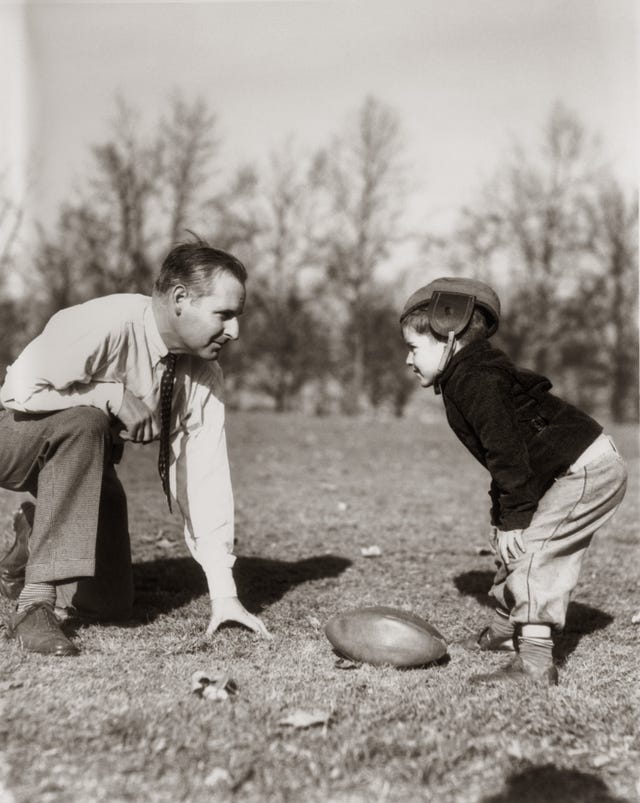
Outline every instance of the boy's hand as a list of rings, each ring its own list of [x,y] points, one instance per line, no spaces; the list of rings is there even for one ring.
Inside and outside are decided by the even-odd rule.
[[[211,618],[206,633],[210,635],[216,632],[218,628],[223,622],[230,621],[234,621],[244,625],[261,636],[269,640],[273,638],[261,620],[256,616],[249,613],[244,607],[237,597],[224,597],[222,598],[213,598],[211,602],[212,610]]]
[[[514,560],[526,552],[526,548],[522,534],[522,529],[507,531],[496,530],[496,547],[501,559],[505,565]]]

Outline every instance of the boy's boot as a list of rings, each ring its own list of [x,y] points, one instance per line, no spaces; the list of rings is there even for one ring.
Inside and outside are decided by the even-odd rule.
[[[545,625],[524,625],[522,629],[522,635],[518,637],[518,655],[514,657],[510,663],[491,673],[475,675],[470,679],[474,683],[514,682],[520,683],[533,682],[549,686],[558,684],[558,674],[557,669],[553,662],[552,653],[553,644],[550,632],[550,627]]]
[[[515,652],[514,642],[515,629],[513,624],[509,621],[509,613],[501,608],[496,608],[491,622],[478,633],[459,642],[463,648],[472,651],[502,651]]]
[[[14,600],[19,597],[25,582],[25,570],[29,554],[29,537],[32,531],[35,509],[34,503],[25,502],[15,514],[13,520],[13,529],[15,536],[14,542],[8,553],[0,561],[0,594],[9,599]]]

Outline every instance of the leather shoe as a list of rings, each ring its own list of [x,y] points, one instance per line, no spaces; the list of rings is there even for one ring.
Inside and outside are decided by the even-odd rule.
[[[492,673],[473,675],[470,682],[477,684],[499,682],[534,683],[549,686],[558,685],[558,672],[555,664],[550,664],[541,669],[537,668],[525,663],[519,654],[512,661]]]
[[[470,651],[494,651],[515,652],[513,637],[509,638],[495,634],[489,625],[477,634],[459,642],[462,647]]]
[[[35,508],[32,502],[24,502],[13,518],[13,528],[15,536],[14,543],[8,552],[0,561],[0,594],[9,599],[14,600],[18,598],[24,586],[25,580],[25,570],[29,555],[29,538],[32,530]]]
[[[68,656],[80,654],[78,648],[65,636],[60,627],[60,623],[55,614],[52,606],[47,603],[36,603],[20,613],[13,614],[7,625],[7,638],[16,639],[24,650],[48,655],[61,656]]]

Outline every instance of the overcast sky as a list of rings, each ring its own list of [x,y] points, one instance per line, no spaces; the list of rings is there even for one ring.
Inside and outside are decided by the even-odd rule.
[[[113,114],[115,93],[120,92],[150,120],[158,118],[175,88],[190,97],[201,95],[219,116],[226,164],[258,160],[292,134],[302,146],[320,146],[371,93],[397,110],[405,132],[408,160],[419,189],[413,209],[435,226],[451,219],[455,208],[467,202],[483,178],[492,174],[511,136],[535,142],[554,101],[561,100],[578,113],[590,131],[601,134],[605,148],[619,176],[631,185],[637,182],[638,101],[637,90],[637,21],[634,0],[420,0],[307,2],[111,3],[49,3],[0,6],[2,69],[0,92],[5,123],[0,134],[1,160],[15,180],[15,167],[30,164],[33,209],[48,222],[90,165],[88,146],[104,139]]]

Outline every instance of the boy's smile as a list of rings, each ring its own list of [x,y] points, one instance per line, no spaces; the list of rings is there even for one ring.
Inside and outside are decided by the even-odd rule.
[[[430,334],[419,334],[411,327],[404,327],[403,336],[409,350],[406,360],[406,364],[411,367],[418,377],[421,385],[426,388],[431,387],[436,379],[445,344],[437,340]]]

